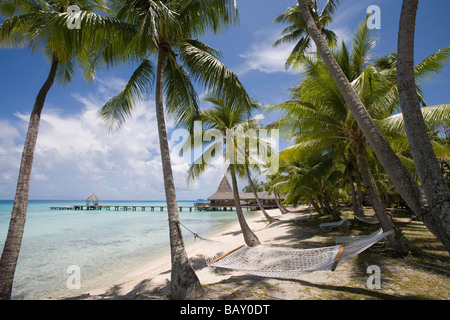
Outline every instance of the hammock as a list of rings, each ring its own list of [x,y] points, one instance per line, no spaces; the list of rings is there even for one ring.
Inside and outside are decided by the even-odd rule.
[[[284,249],[265,248],[261,246],[253,247],[249,247],[244,245],[235,249],[230,252],[215,259],[214,258],[207,261],[207,266],[212,267],[217,267],[236,270],[255,275],[267,277],[290,277],[310,272],[322,270],[335,270],[339,262],[349,260],[382,239],[394,233],[392,230],[387,232],[356,240],[349,243],[327,247],[308,249]]]
[[[378,230],[371,234],[367,235],[363,235],[347,236],[340,236],[336,237],[335,242],[337,244],[348,243],[356,240],[360,240],[364,238],[369,238],[383,233],[383,229],[381,228],[378,229]]]

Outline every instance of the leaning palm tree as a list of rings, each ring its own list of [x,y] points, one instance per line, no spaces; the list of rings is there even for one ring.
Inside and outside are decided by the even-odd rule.
[[[443,206],[430,206],[427,197],[422,189],[403,165],[391,147],[378,128],[361,100],[353,89],[351,84],[334,58],[321,34],[311,13],[306,0],[297,0],[303,17],[306,23],[306,28],[308,33],[314,41],[320,54],[344,98],[349,108],[369,142],[372,149],[386,171],[396,188],[409,206],[422,220],[427,227],[444,245],[450,253],[450,223],[447,222],[448,210],[443,210]]]
[[[195,133],[204,136],[205,132],[209,135],[214,132],[215,142],[205,149],[202,154],[200,159],[196,159],[190,167],[188,179],[193,179],[199,176],[211,163],[213,159],[217,159],[221,155],[220,151],[224,151],[223,159],[227,164],[227,170],[231,176],[233,193],[238,220],[242,231],[245,242],[248,246],[256,246],[260,244],[258,237],[252,232],[245,219],[240,202],[237,180],[238,173],[248,170],[248,149],[240,144],[238,140],[243,138],[245,131],[256,128],[257,120],[246,120],[249,115],[248,110],[241,108],[231,108],[227,102],[220,98],[211,95],[204,100],[213,104],[212,108],[205,110],[201,112],[201,118],[204,129]],[[246,145],[245,137],[243,141]],[[225,149],[221,148],[225,144]]]
[[[26,217],[29,190],[33,160],[39,129],[41,115],[47,95],[55,81],[61,84],[69,84],[77,66],[83,70],[86,80],[92,80],[94,75],[93,66],[102,59],[93,50],[98,51],[105,39],[112,38],[120,41],[129,29],[116,20],[96,14],[93,10],[107,10],[102,1],[78,0],[71,1],[72,5],[77,5],[81,10],[77,17],[81,23],[82,29],[68,29],[68,23],[72,21],[73,16],[67,12],[67,1],[13,1],[3,1],[0,5],[0,13],[7,17],[0,26],[0,43],[2,47],[18,48],[27,47],[34,51],[42,51],[50,63],[50,70],[46,80],[37,95],[31,114],[19,170],[19,174],[9,228],[0,262],[0,299],[10,299],[15,271],[19,255]]]
[[[191,1],[175,0],[169,1],[157,0],[151,1],[117,0],[117,17],[138,26],[133,38],[127,45],[128,50],[137,54],[140,63],[123,90],[104,105],[99,114],[112,126],[119,127],[131,114],[134,106],[155,86],[155,104],[166,198],[168,209],[171,256],[172,260],[171,277],[171,299],[195,298],[203,290],[187,256],[179,223],[176,194],[172,171],[165,119],[164,96],[167,110],[181,124],[190,123],[198,114],[198,99],[194,86],[195,82],[206,88],[224,96],[228,96],[234,107],[247,105],[250,101],[239,79],[220,60],[220,52],[196,39],[210,31],[218,32],[225,26],[237,22],[237,9],[234,0],[205,0]],[[156,71],[152,62],[151,57],[156,61]]]

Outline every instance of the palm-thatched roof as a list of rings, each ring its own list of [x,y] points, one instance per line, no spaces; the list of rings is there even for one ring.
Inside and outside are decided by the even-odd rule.
[[[99,200],[97,196],[96,197],[95,193],[91,194],[86,200],[88,202],[98,202]]]
[[[225,174],[216,192],[207,199],[210,200],[230,200],[234,199],[233,192],[233,191],[227,178]]]
[[[225,174],[216,192],[207,199],[209,200],[234,200],[233,191],[227,178]],[[262,192],[257,192],[258,198],[262,200],[275,200],[275,195],[270,193],[270,196],[266,190]],[[256,200],[253,192],[239,194],[240,200]]]
[[[269,195],[270,194],[266,191],[261,191],[263,192],[257,192],[257,195],[260,200],[275,200],[275,196],[274,193]],[[239,194],[240,200],[255,200],[255,197],[253,192],[248,192],[250,193],[241,193]]]

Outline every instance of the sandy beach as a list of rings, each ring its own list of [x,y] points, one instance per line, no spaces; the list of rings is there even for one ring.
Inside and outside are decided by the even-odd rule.
[[[390,251],[367,250],[351,260],[340,264],[335,271],[319,271],[298,276],[289,279],[260,277],[223,269],[205,267],[205,258],[210,258],[221,252],[228,252],[244,243],[238,222],[216,235],[207,239],[212,241],[197,240],[186,245],[186,250],[198,277],[205,290],[205,295],[199,299],[268,299],[272,300],[321,299],[450,299],[449,255],[440,251],[427,252],[427,255],[434,254],[425,264],[422,256],[395,257]],[[170,255],[167,253],[124,274],[115,275],[113,279],[99,283],[94,288],[72,298],[93,300],[102,299],[143,299],[164,300],[169,298],[170,264]],[[310,248],[333,245],[335,237],[344,233],[340,231],[325,233],[320,231],[317,225],[330,217],[315,217],[313,221],[297,223],[293,220],[302,213],[281,214],[278,209],[267,211],[276,221],[269,225],[260,215],[246,221],[264,246],[273,246],[291,248]],[[381,271],[381,289],[369,289],[367,285],[368,269],[372,265],[379,266]],[[428,232],[421,222],[413,221],[407,217],[400,217],[398,221],[411,228],[404,231],[407,235],[410,229],[427,237]],[[354,224],[345,234],[360,234],[370,231]],[[192,236],[187,230],[183,230],[185,239]],[[426,240],[431,241],[432,236]]]

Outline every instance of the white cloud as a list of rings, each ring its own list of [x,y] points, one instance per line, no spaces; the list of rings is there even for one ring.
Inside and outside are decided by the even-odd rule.
[[[10,191],[9,185],[15,187],[17,180],[19,165],[21,158],[21,153],[23,146],[20,145],[22,138],[20,131],[14,126],[7,121],[3,120],[0,120],[0,194]],[[14,195],[14,191],[9,193]]]
[[[261,113],[257,114],[252,118],[259,121],[261,121],[265,119],[265,115]]]
[[[238,55],[245,60],[239,71],[236,73],[243,74],[251,70],[255,70],[266,73],[286,72],[285,63],[294,45],[281,45],[277,47],[273,47],[273,43],[279,38],[280,34],[279,30],[274,30],[270,31],[261,31],[254,33],[254,40],[249,49],[245,53]]]
[[[119,131],[110,132],[101,122],[98,116],[98,108],[113,95],[125,82],[117,77],[114,81],[104,82],[100,80],[92,94],[82,95],[77,93],[70,95],[81,107],[79,112],[67,115],[59,108],[46,109],[42,115],[38,141],[35,151],[30,192],[30,199],[83,199],[93,191],[102,199],[136,199],[159,200],[165,199],[157,124],[154,108],[154,102],[150,100],[137,106],[132,115]],[[0,120],[0,198],[11,199],[14,195],[20,160],[28,119],[27,115],[15,113],[17,121]],[[193,199],[207,197],[209,192],[203,193],[203,178],[188,184],[186,180],[189,164],[174,151],[171,155],[173,173],[178,199]],[[166,121],[169,139],[176,122],[168,117]],[[211,181],[217,180],[210,177],[214,167],[205,173],[205,177]],[[177,141],[168,141],[172,149]]]

